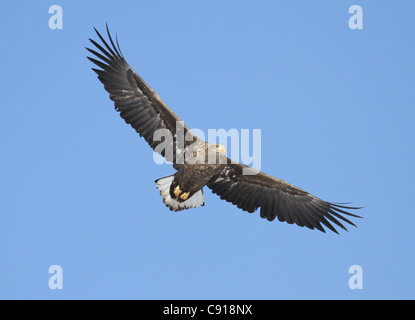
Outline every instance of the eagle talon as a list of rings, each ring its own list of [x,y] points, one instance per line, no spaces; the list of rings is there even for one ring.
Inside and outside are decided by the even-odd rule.
[[[181,190],[179,186],[177,186],[174,190],[174,192],[175,196],[179,196],[181,194]]]
[[[188,197],[190,193],[191,192],[186,192],[182,194],[181,193],[180,197],[182,200],[186,200]]]

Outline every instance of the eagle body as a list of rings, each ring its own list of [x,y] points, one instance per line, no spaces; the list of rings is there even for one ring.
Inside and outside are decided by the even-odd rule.
[[[214,145],[198,139],[189,147],[185,148],[184,155],[184,162],[173,176],[172,181],[170,176],[156,180],[157,185],[163,198],[164,203],[173,211],[180,211],[191,207],[204,206],[203,188],[211,179],[214,176],[222,170],[222,165],[227,162],[227,158],[224,154],[224,148],[218,144]],[[168,195],[164,191],[168,188]],[[163,185],[168,182],[170,185]],[[191,206],[187,205],[191,202]]]
[[[171,162],[176,172],[169,176],[161,178],[155,181],[164,203],[172,212],[203,206],[205,202],[203,191],[205,186],[222,199],[235,205],[239,208],[250,213],[260,210],[260,217],[272,221],[276,219],[280,221],[325,232],[323,226],[337,233],[334,225],[346,230],[344,222],[354,226],[356,225],[346,217],[361,217],[348,211],[360,208],[325,201],[285,181],[259,171],[255,171],[247,166],[233,161],[226,156],[224,147],[217,144],[209,144],[195,136],[183,122],[161,99],[124,59],[117,39],[115,44],[107,27],[108,43],[95,28],[95,30],[102,44],[90,39],[96,49],[85,48],[95,56],[87,58],[100,68],[93,68],[120,115],[138,134],[146,140],[150,147]],[[158,134],[162,131],[168,133],[169,139],[160,140]],[[187,138],[180,141],[179,136]]]

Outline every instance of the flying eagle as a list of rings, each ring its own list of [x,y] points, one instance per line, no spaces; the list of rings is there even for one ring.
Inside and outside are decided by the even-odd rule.
[[[260,207],[260,217],[271,221],[276,218],[280,221],[325,232],[323,225],[334,232],[338,233],[331,223],[347,231],[342,221],[354,226],[356,225],[344,216],[361,217],[345,210],[361,208],[327,202],[285,181],[258,171],[257,174],[244,174],[249,167],[235,162],[226,157],[225,148],[218,144],[209,144],[195,136],[181,120],[161,99],[124,59],[117,39],[115,45],[107,26],[107,32],[110,44],[105,40],[98,31],[94,28],[103,45],[89,39],[98,50],[86,49],[96,57],[87,58],[101,69],[92,68],[97,74],[120,116],[142,136],[154,150],[173,163],[173,168],[177,170],[175,174],[155,180],[156,184],[166,206],[175,212],[204,205],[203,187],[207,186],[222,199],[232,203],[242,210],[253,213]],[[170,141],[155,138],[155,133],[162,128],[171,133]],[[186,140],[181,144],[177,137],[180,133],[186,136]],[[166,152],[166,148],[158,148],[162,142],[174,152]],[[202,161],[213,155],[214,161]],[[187,160],[191,156],[196,160],[191,162]]]

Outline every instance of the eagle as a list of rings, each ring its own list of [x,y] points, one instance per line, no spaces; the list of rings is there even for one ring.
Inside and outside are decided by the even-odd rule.
[[[325,232],[324,226],[337,234],[336,226],[348,231],[343,222],[356,227],[347,217],[362,218],[348,211],[360,208],[345,205],[349,203],[333,203],[325,201],[285,181],[259,171],[253,172],[251,167],[233,161],[226,156],[226,149],[218,144],[210,144],[194,135],[183,122],[162,100],[125,60],[119,45],[117,35],[114,43],[107,24],[106,29],[109,42],[94,28],[101,44],[89,38],[95,49],[86,48],[94,57],[86,57],[99,68],[92,68],[108,93],[121,117],[142,137],[146,140],[152,149],[173,164],[174,174],[158,179],[155,182],[165,205],[172,211],[179,211],[205,205],[203,190],[205,186],[222,199],[251,214],[260,208],[260,217],[273,222],[277,217],[279,221]],[[162,138],[156,132],[166,132]],[[178,138],[185,135],[186,139]],[[164,148],[159,148],[163,144]]]

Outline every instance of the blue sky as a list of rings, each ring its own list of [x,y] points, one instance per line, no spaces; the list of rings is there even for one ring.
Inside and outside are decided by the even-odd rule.
[[[70,1],[10,1],[2,5],[0,24],[1,28],[2,94],[0,125],[0,299],[21,299],[414,299],[414,191],[415,49],[413,40],[415,3],[408,1],[287,1],[280,1],[134,1],[90,1],[81,4]],[[358,226],[338,235],[260,219],[259,213],[247,214],[205,190],[206,207],[173,214],[163,204],[153,180],[174,173],[172,166],[154,164],[151,148],[118,115],[85,56],[90,37],[96,38],[92,26],[104,31],[106,21],[118,36],[125,58],[170,107],[193,129],[262,129],[262,170],[332,202],[350,202],[365,208],[358,212],[365,218],[354,220]],[[63,8],[63,30],[50,30],[48,8],[55,3]],[[348,8],[355,3],[363,8],[363,30],[350,30]],[[50,265],[60,265],[63,270],[63,289],[51,290],[48,285]],[[348,285],[351,265],[361,265],[363,272],[363,289],[351,290]]]

